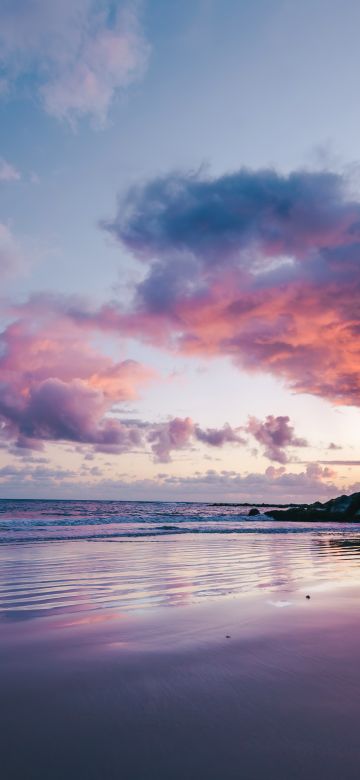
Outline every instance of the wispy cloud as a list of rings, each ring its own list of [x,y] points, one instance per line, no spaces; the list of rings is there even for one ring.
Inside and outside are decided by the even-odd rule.
[[[334,465],[356,466],[360,466],[360,460],[356,459],[333,459],[331,460],[319,460],[319,463],[323,464]]]
[[[5,158],[0,158],[0,181],[16,181],[20,180],[21,176],[20,172],[11,164],[4,159]]]
[[[26,75],[28,86],[32,85],[41,97],[46,111],[57,118],[66,120],[73,124],[83,116],[89,116],[99,124],[105,121],[111,104],[119,91],[141,76],[145,69],[149,53],[149,47],[141,32],[135,4],[106,0],[19,0],[5,0],[0,7],[0,60],[8,91]]]
[[[24,254],[10,227],[6,224],[0,222],[0,278],[2,281],[7,277],[17,273],[17,272],[23,268],[25,261]]]

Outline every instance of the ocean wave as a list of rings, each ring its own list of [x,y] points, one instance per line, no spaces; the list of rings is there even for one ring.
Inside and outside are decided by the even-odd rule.
[[[147,530],[122,530],[105,532],[101,530],[90,533],[80,531],[72,534],[64,532],[39,535],[33,529],[28,535],[22,535],[18,532],[9,532],[5,534],[0,534],[0,545],[59,542],[74,541],[121,541],[162,539],[167,536],[196,536],[201,535],[232,536],[239,535],[254,536],[307,535],[316,532],[317,535],[328,535],[333,532],[341,533],[354,530],[350,524],[342,525],[341,532],[331,524],[321,525],[299,525],[280,524],[263,527],[246,528],[242,527],[234,528],[199,527],[195,528],[167,526],[162,526]]]

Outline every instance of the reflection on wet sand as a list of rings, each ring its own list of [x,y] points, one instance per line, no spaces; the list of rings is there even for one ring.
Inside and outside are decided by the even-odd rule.
[[[250,533],[238,535],[191,535],[161,538],[156,540],[100,541],[79,541],[4,546],[1,551],[0,568],[0,615],[2,619],[61,613],[69,614],[117,608],[123,611],[189,604],[211,599],[257,592],[287,594],[300,590],[360,582],[360,537],[330,532],[291,533],[288,528],[284,533]]]

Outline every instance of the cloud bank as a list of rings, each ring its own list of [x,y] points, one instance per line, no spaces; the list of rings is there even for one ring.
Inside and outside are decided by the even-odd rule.
[[[76,445],[88,445],[97,451],[113,453],[123,453],[132,451],[149,452],[156,462],[169,462],[175,452],[193,448],[198,444],[213,449],[231,445],[244,448],[250,435],[263,447],[265,457],[284,463],[288,461],[287,448],[306,446],[306,441],[296,437],[288,417],[268,416],[264,422],[251,417],[246,426],[233,427],[227,423],[221,427],[203,427],[189,417],[173,417],[160,422],[134,419],[120,419],[121,405],[138,397],[139,393],[156,376],[151,370],[135,361],[127,359],[116,361],[100,352],[92,343],[97,331],[75,324],[72,317],[63,313],[60,306],[56,309],[57,300],[41,296],[15,309],[17,316],[0,332],[0,439],[17,454],[24,450],[40,449],[48,442],[70,442]]]
[[[160,473],[155,479],[130,480],[125,478],[116,479],[104,477],[100,472],[99,478],[90,473],[86,475],[63,469],[55,469],[38,465],[33,467],[20,468],[15,466],[8,466],[0,470],[0,482],[3,495],[19,497],[58,497],[60,487],[62,496],[72,498],[108,498],[134,500],[184,500],[184,496],[189,500],[217,501],[290,502],[310,502],[317,499],[324,500],[338,495],[343,489],[332,480],[333,473],[320,468],[315,469],[308,468],[299,473],[284,473],[284,468],[276,469],[271,466],[263,473],[251,473],[243,475],[234,471],[217,472],[213,470],[197,472],[192,477],[172,476]],[[359,484],[349,485],[349,492],[359,491]]]

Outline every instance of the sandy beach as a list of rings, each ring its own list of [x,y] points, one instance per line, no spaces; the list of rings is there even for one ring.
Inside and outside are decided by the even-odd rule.
[[[204,596],[181,581],[181,571],[186,569],[186,548],[180,539],[158,541],[152,553],[153,569],[147,577],[147,592],[169,594],[174,587],[158,565],[177,549],[178,567],[172,558],[173,575],[186,598],[149,603],[139,584],[144,575],[135,568],[140,543],[72,542],[2,547],[1,586],[17,575],[7,609],[2,598],[0,654],[2,777],[6,780],[115,779],[127,780],[201,778],[333,778],[356,779],[359,775],[358,723],[360,714],[359,624],[358,611],[360,588],[341,572],[351,571],[350,554],[356,563],[357,542],[334,553],[311,544],[301,552],[305,580],[297,583],[285,574],[296,544],[296,535],[292,543],[278,537],[272,540],[272,578],[262,587]],[[240,549],[251,559],[251,542],[222,536],[227,586],[239,571]],[[214,562],[211,553],[214,536],[193,544],[192,581],[196,566],[210,577]],[[123,594],[111,601],[115,580],[120,578],[127,558],[133,569],[133,590],[138,599],[129,604]],[[93,571],[93,587],[87,568],[95,558],[105,560],[105,547],[109,552],[107,586],[102,572],[102,599],[95,601],[97,573]],[[314,581],[316,556],[328,566],[325,579]],[[54,592],[54,581],[62,581],[63,597]],[[220,581],[220,568],[212,573],[214,585]],[[43,565],[42,596],[37,570]],[[27,599],[20,592],[26,578],[28,583]],[[219,540],[213,549],[219,557]],[[116,549],[119,568],[114,568]]]

